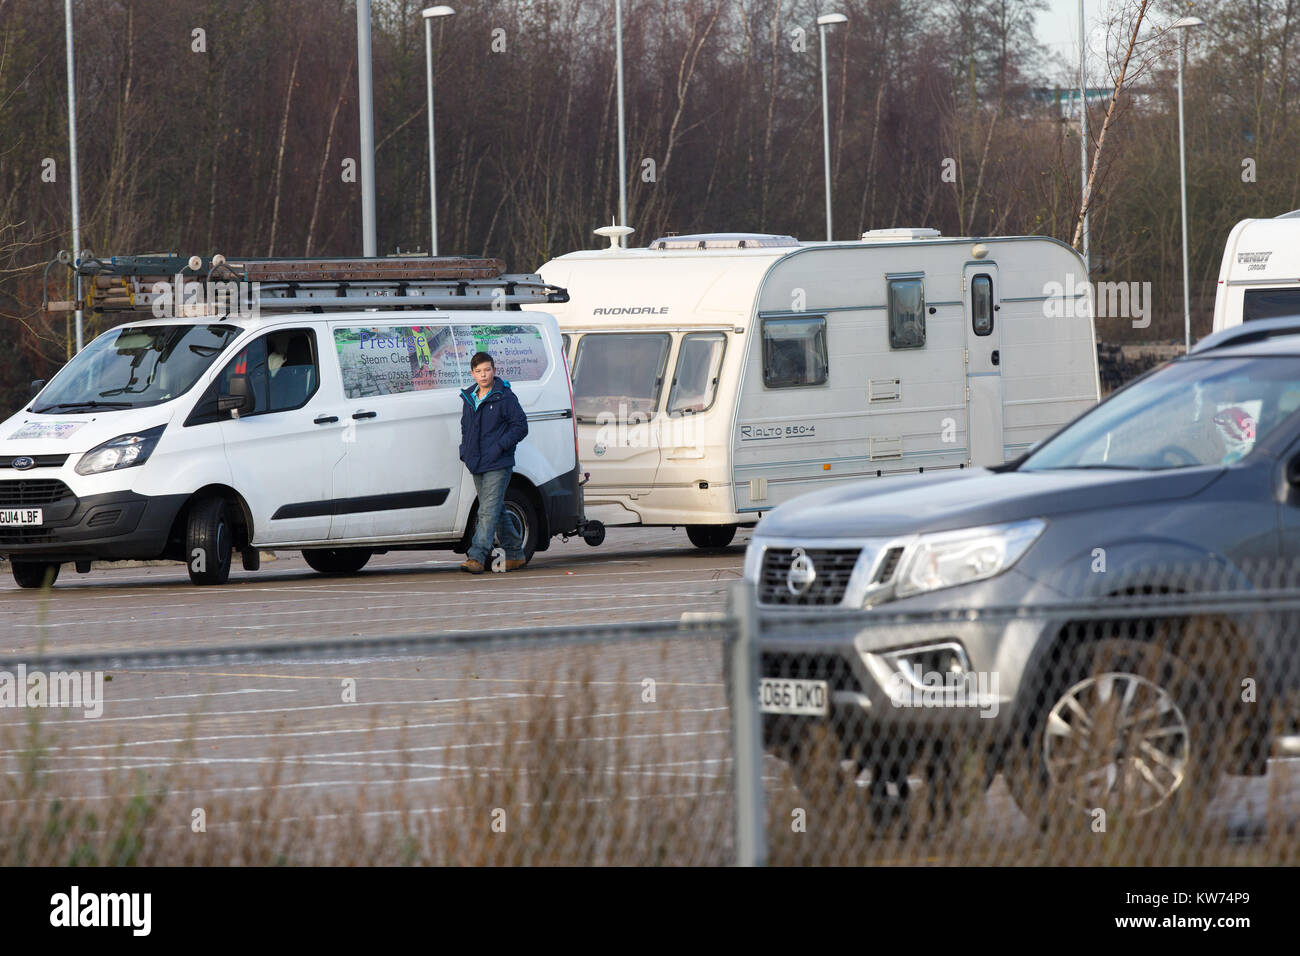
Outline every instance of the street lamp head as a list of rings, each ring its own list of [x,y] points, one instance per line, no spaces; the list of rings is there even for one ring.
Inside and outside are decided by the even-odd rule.
[[[1205,21],[1197,17],[1183,17],[1171,24],[1171,29],[1183,29],[1200,27],[1205,25]]]
[[[848,22],[848,18],[844,14],[838,13],[830,13],[818,17],[816,22],[818,26],[827,26],[844,23]]]
[[[455,10],[447,5],[437,5],[422,10],[422,16],[426,19],[449,16],[454,14]]]

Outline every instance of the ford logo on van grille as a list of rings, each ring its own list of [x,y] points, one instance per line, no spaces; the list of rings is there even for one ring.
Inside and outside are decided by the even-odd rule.
[[[817,577],[815,566],[803,549],[796,547],[791,554],[793,558],[787,574],[787,588],[794,596],[803,596],[811,588]]]
[[[32,468],[35,463],[33,458],[26,456],[21,456],[13,459],[11,463],[11,467],[16,470],[27,470]]]

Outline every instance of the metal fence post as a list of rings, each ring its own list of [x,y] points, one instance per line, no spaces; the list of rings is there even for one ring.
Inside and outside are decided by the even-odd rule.
[[[728,675],[727,689],[732,721],[733,767],[735,787],[735,826],[738,866],[764,866],[767,862],[764,798],[762,783],[762,747],[760,718],[756,693],[758,677],[757,626],[752,585],[745,580],[732,584],[728,599],[728,616],[735,624],[736,630],[727,647]]]

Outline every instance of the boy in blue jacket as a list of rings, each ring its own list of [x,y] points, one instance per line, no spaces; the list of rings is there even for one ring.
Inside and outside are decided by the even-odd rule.
[[[527,417],[507,380],[496,377],[493,357],[485,352],[477,352],[471,360],[471,368],[476,384],[461,390],[462,406],[460,457],[472,474],[479,502],[476,531],[461,569],[472,574],[483,574],[497,535],[505,552],[505,571],[521,569],[526,563],[524,543],[512,520],[501,520],[506,492],[515,463],[514,449],[528,434]]]

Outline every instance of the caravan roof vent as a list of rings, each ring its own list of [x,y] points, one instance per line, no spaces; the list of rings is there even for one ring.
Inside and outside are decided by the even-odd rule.
[[[654,240],[648,248],[655,250],[720,249],[791,247],[800,245],[793,236],[783,235],[740,233],[716,233],[663,237]]]
[[[873,241],[888,242],[937,238],[941,236],[941,232],[937,229],[904,227],[905,228],[876,229],[865,232],[862,236],[862,241]]]
[[[1282,214],[1274,218],[1300,218],[1300,210],[1295,210],[1290,212]]]

